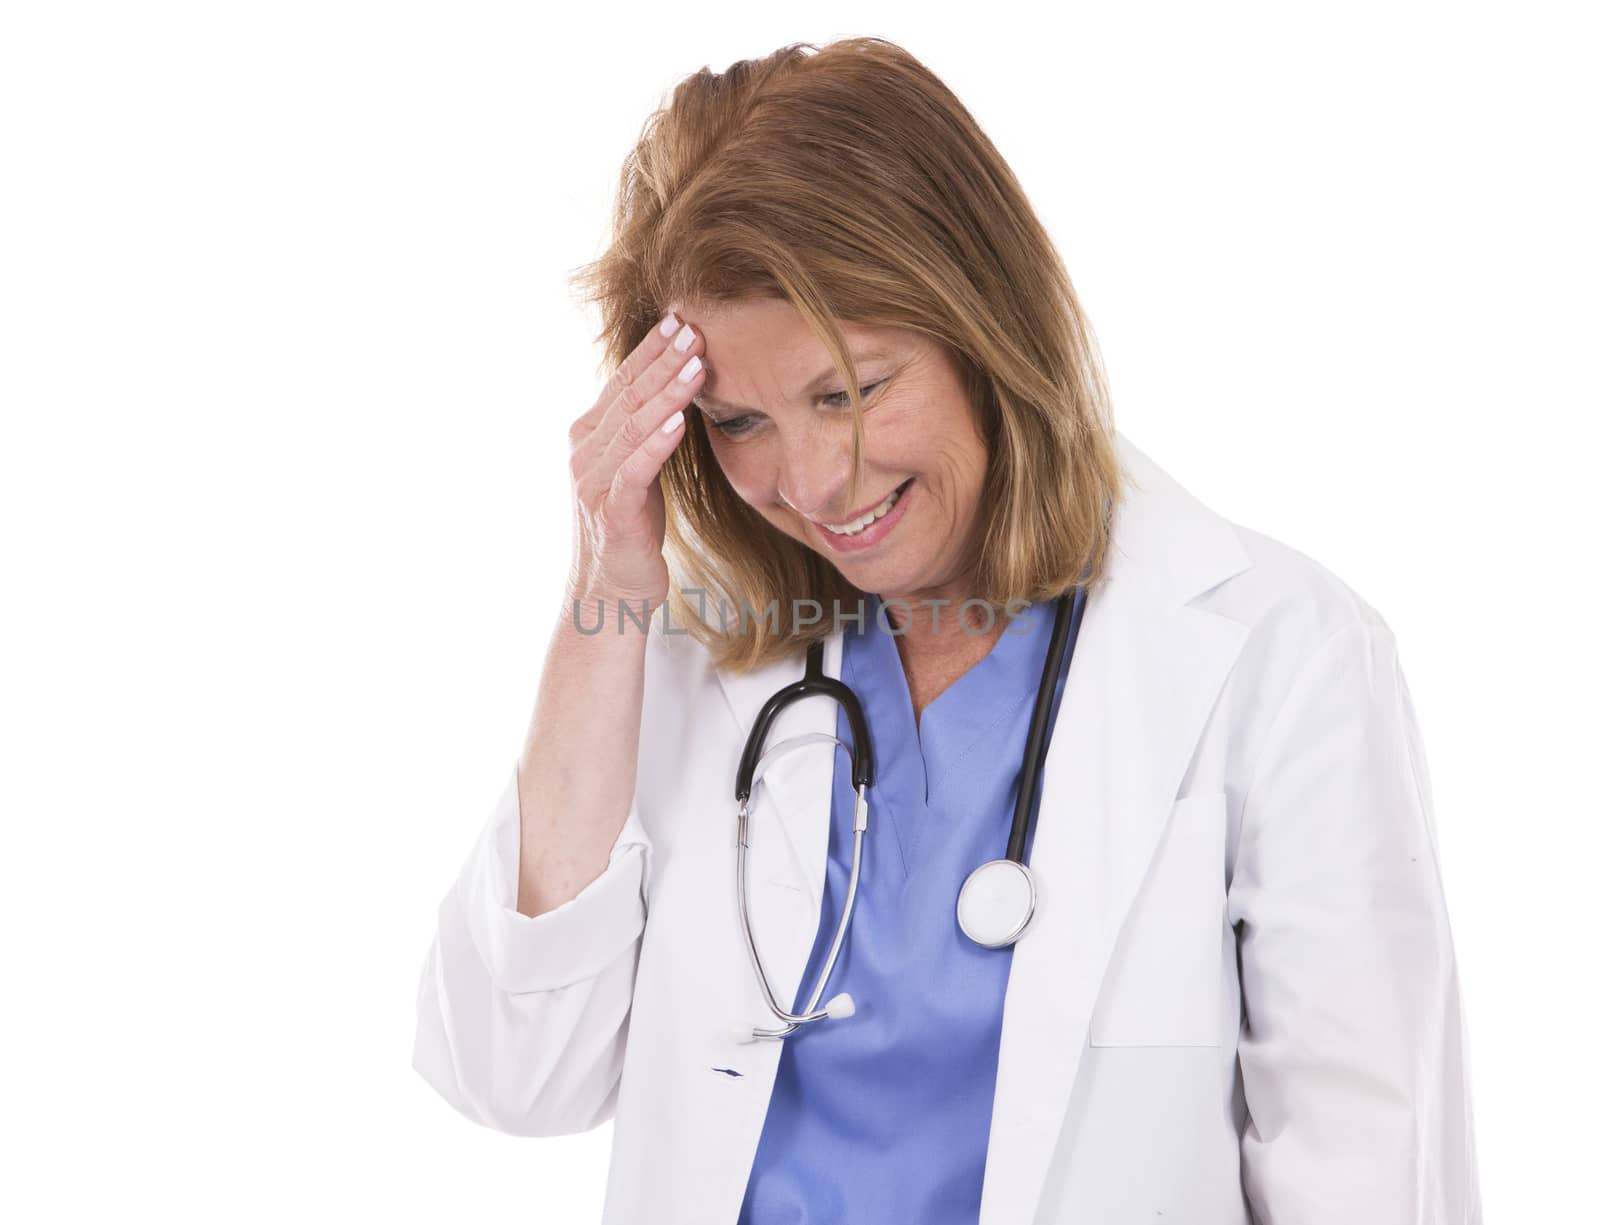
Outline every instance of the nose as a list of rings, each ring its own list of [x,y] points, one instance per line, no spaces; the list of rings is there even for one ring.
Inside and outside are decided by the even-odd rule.
[[[850,479],[850,454],[847,450],[842,454],[812,431],[803,431],[785,443],[777,490],[779,500],[806,518],[817,519],[844,509],[843,501]]]

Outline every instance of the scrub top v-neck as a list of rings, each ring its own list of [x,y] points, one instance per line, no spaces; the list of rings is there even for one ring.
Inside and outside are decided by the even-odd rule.
[[[1056,613],[1052,603],[1035,603],[1013,618],[984,657],[915,716],[895,637],[876,596],[870,596],[862,628],[846,622],[841,677],[863,704],[876,760],[855,910],[827,992],[849,991],[857,1006],[854,1017],[808,1024],[786,1038],[739,1225],[814,1225],[849,1220],[972,1225],[977,1221],[991,1118],[1003,1005],[1013,950],[980,948],[959,931],[955,902],[968,872],[1006,853],[1028,728]],[[826,890],[815,944],[792,1006],[799,1012],[815,987],[849,883],[854,802],[847,752],[836,747]],[[850,728],[841,708],[835,735],[850,744]]]

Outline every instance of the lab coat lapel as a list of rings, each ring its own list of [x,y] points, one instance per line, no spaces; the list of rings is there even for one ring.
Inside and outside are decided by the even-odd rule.
[[[1045,767],[1031,858],[1041,895],[1031,928],[1015,947],[1006,1000],[980,1224],[1000,1225],[1034,1220],[1052,1156],[1058,1143],[1092,1015],[1115,940],[1156,849],[1198,738],[1246,637],[1247,627],[1187,604],[1192,598],[1250,565],[1232,527],[1199,504],[1119,436],[1119,453],[1130,476],[1139,481],[1120,508],[1106,580],[1090,595]]]

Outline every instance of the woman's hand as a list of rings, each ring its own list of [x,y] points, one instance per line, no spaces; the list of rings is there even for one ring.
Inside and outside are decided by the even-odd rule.
[[[568,597],[587,604],[599,599],[643,603],[651,613],[668,598],[669,574],[663,555],[665,515],[659,470],[685,434],[685,410],[704,382],[703,339],[670,312],[625,359],[588,411],[576,420],[569,431],[575,533]]]

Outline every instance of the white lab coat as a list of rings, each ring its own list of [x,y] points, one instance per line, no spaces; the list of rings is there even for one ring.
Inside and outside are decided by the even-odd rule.
[[[1375,610],[1314,560],[1211,512],[1118,433],[1116,451],[1133,485],[1116,515],[1108,579],[1089,598],[1046,765],[1032,857],[1042,896],[1008,977],[980,1225],[1196,1222],[1206,1225],[1460,1225],[1480,1221],[1464,1027],[1423,749],[1392,633]],[[747,676],[722,676],[694,639],[656,632],[648,645],[637,793],[604,872],[573,901],[534,919],[515,912],[520,829],[514,773],[441,909],[419,986],[415,1068],[466,1117],[508,1134],[542,1136],[579,1132],[615,1118],[604,1221],[612,1225],[734,1225],[781,1056],[778,1042],[736,1043],[736,1024],[769,1023],[736,915],[734,770],[754,716],[768,696],[803,673],[801,657]],[[834,754],[828,745],[784,754],[771,769],[748,855],[752,922],[779,1000],[792,1000],[812,946],[825,876]],[[834,728],[835,704],[813,700],[787,708],[767,739]],[[842,634],[834,632],[824,653],[826,674],[839,675]]]

